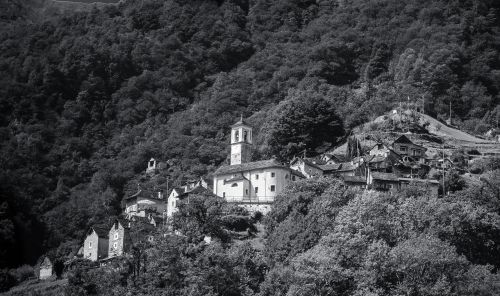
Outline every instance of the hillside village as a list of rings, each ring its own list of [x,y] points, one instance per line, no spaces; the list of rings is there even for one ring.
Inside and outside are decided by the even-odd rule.
[[[133,245],[153,242],[158,226],[163,225],[171,235],[183,235],[170,224],[181,202],[189,202],[189,196],[200,194],[212,194],[224,198],[227,203],[243,207],[250,213],[268,214],[276,197],[289,183],[303,179],[324,178],[341,180],[345,186],[368,190],[395,192],[413,184],[426,189],[433,197],[446,194],[445,177],[450,174],[470,174],[475,162],[485,158],[495,158],[499,156],[500,147],[498,143],[477,138],[449,127],[448,132],[452,130],[469,138],[465,140],[448,135],[439,136],[424,129],[431,124],[419,122],[424,115],[412,110],[396,109],[386,115],[356,130],[341,145],[330,151],[309,158],[305,150],[303,155],[294,157],[289,163],[281,163],[274,159],[252,161],[253,141],[253,128],[241,117],[231,128],[229,164],[224,164],[215,171],[211,180],[203,177],[170,189],[154,182],[154,188],[142,188],[139,183],[136,193],[126,197],[123,201],[123,212],[120,218],[114,220],[110,228],[90,227],[75,258],[65,263],[65,270],[70,269],[75,259],[83,258],[104,266],[129,256]],[[155,181],[161,171],[169,165],[152,158],[147,163],[144,175],[146,179]],[[46,256],[40,266],[39,279],[48,279],[53,273],[53,265]],[[383,125],[389,120],[392,128]],[[205,242],[210,243],[211,237],[205,237]]]

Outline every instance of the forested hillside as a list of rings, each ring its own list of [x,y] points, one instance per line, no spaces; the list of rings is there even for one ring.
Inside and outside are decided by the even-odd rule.
[[[228,128],[242,113],[254,127],[258,149],[253,158],[276,156],[285,161],[299,151],[332,145],[353,127],[375,117],[406,99],[425,104],[425,112],[441,119],[448,113],[450,101],[457,125],[476,134],[497,126],[500,116],[500,2],[495,0],[476,1],[386,0],[333,1],[283,0],[180,1],[134,0],[84,12],[58,14],[54,12],[42,18],[33,18],[33,7],[44,2],[8,0],[0,13],[0,267],[11,267],[35,261],[42,252],[64,257],[75,250],[89,224],[106,224],[119,212],[122,198],[136,189],[149,157],[170,161],[170,167],[163,174],[173,186],[191,178],[209,174],[227,158]],[[426,242],[429,253],[439,246],[433,237]],[[312,253],[299,258],[294,264],[303,264]],[[390,252],[407,252],[404,246]],[[462,259],[453,257],[455,264],[462,264]],[[418,233],[412,240],[424,240]],[[369,248],[388,248],[383,245],[374,245]],[[463,272],[472,272],[467,264]]]

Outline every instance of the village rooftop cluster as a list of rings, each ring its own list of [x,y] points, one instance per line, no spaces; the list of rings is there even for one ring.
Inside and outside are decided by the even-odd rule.
[[[115,220],[110,228],[90,227],[75,259],[82,258],[104,265],[129,255],[133,244],[153,242],[155,229],[160,225],[166,226],[172,233],[180,235],[171,226],[172,217],[178,210],[179,202],[188,199],[190,195],[202,194],[213,194],[223,198],[229,203],[243,207],[251,213],[259,212],[265,214],[269,212],[276,197],[292,182],[302,179],[319,178],[323,177],[342,180],[345,186],[368,190],[395,192],[412,184],[428,189],[430,194],[435,196],[439,194],[440,182],[430,177],[430,170],[442,172],[443,176],[456,165],[448,158],[428,155],[428,148],[414,143],[411,139],[412,133],[402,133],[390,143],[377,142],[366,152],[362,152],[359,141],[353,136],[348,139],[354,156],[350,157],[344,154],[324,153],[315,157],[294,157],[287,165],[274,159],[251,161],[253,147],[253,128],[241,118],[231,126],[230,155],[230,163],[220,167],[214,172],[212,180],[202,178],[168,190],[168,195],[166,199],[163,191],[156,188],[138,188],[136,193],[125,198],[123,202],[124,211],[121,218]],[[146,178],[154,179],[165,166],[153,158],[147,163]],[[40,267],[40,280],[52,276],[52,263],[45,257]],[[65,263],[67,269],[71,268],[72,260]]]

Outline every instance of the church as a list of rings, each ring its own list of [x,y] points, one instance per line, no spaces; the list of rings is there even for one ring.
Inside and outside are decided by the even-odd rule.
[[[230,203],[234,203],[246,208],[251,212],[259,211],[264,214],[270,211],[271,205],[278,194],[291,182],[304,177],[301,173],[290,168],[273,159],[251,162],[253,139],[252,129],[242,118],[231,127],[231,146],[230,165],[222,166],[215,171],[214,175],[213,190],[214,194],[224,198]]]

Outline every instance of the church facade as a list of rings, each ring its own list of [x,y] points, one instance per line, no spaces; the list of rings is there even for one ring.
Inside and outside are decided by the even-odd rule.
[[[216,170],[214,174],[213,191],[215,195],[225,198],[227,202],[237,204],[246,208],[251,212],[258,211],[263,213],[267,213],[276,196],[291,182],[299,178],[303,178],[301,173],[293,170],[273,159],[251,162],[253,140],[252,136],[252,128],[241,119],[237,123],[231,126],[231,148],[230,165],[223,166]]]

